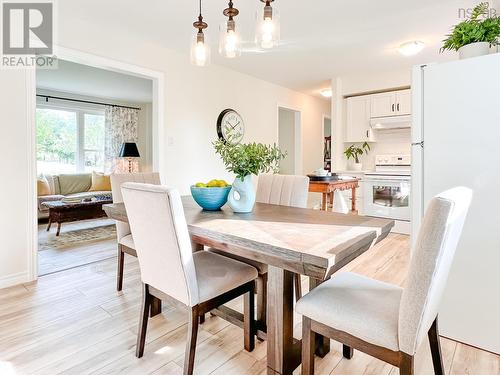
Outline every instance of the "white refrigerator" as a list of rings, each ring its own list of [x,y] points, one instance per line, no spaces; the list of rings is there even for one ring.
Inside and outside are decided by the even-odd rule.
[[[441,335],[496,353],[500,353],[500,53],[447,63],[418,66],[414,68],[412,85],[413,99],[412,162],[412,244],[418,230],[425,208],[432,197],[440,192],[455,186],[467,186],[474,190],[473,200],[451,271],[439,315]]]

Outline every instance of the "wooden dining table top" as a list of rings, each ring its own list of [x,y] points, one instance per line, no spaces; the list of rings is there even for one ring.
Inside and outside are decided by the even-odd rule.
[[[393,220],[354,215],[348,215],[301,208],[256,203],[253,212],[244,214],[234,213],[228,206],[219,211],[204,211],[194,201],[191,196],[183,196],[182,200],[189,231],[193,242],[207,246],[211,246],[254,260],[297,273],[320,279],[325,278],[387,236],[394,224]],[[102,206],[110,218],[123,222],[129,222],[123,202]]]

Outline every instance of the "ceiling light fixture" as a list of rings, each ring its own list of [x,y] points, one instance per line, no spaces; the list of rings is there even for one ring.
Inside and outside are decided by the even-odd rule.
[[[228,17],[227,23],[226,21],[220,26],[219,49],[219,53],[223,56],[229,58],[233,58],[237,57],[241,55],[241,39],[239,34],[236,30],[236,26],[234,18],[239,14],[239,10],[233,7],[233,2],[230,0],[228,4],[228,8],[223,11],[224,16]]]
[[[412,41],[401,44],[398,49],[399,53],[405,56],[412,56],[417,54],[423,50],[425,46],[424,42],[418,41]]]
[[[265,7],[257,12],[256,17],[256,35],[255,40],[258,46],[265,49],[269,49],[279,44],[280,38],[280,30],[279,15],[278,11],[271,6],[271,3],[275,0],[259,0],[265,4]]]
[[[324,89],[320,91],[321,95],[326,98],[331,98],[332,96],[332,89]]]
[[[198,31],[195,35],[191,47],[191,64],[198,66],[205,66],[209,65],[210,61],[210,49],[203,31],[205,29],[209,26],[207,23],[203,21],[202,12],[202,5],[201,0],[199,2],[199,13],[198,20],[193,23],[193,25]]]

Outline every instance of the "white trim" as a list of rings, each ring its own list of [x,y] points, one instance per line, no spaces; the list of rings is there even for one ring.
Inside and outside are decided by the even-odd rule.
[[[410,231],[412,250],[416,241],[424,213],[423,201],[424,197],[423,181],[424,177],[424,160],[424,150],[420,146],[412,145],[411,156],[412,161],[411,172],[412,176],[411,195],[411,231]],[[420,142],[424,140],[423,127],[423,114],[424,76],[424,70],[425,66],[415,66],[412,71],[412,117],[411,140],[412,143]]]
[[[61,59],[94,67],[153,80],[152,125],[152,154],[154,171],[162,171],[165,164],[164,149],[163,140],[165,135],[163,130],[165,101],[164,100],[164,74],[150,69],[95,55],[55,45],[54,50],[56,56]],[[26,89],[28,101],[27,125],[31,140],[28,152],[29,163],[30,193],[29,203],[30,209],[27,220],[26,232],[32,240],[28,250],[28,259],[27,276],[18,278],[20,283],[37,279],[38,251],[38,235],[36,195],[36,125],[35,121],[36,99],[36,73],[34,69],[28,73]]]
[[[28,190],[27,204],[28,212],[26,224],[26,232],[28,240],[27,252],[27,271],[23,273],[22,282],[36,280],[38,276],[38,218],[37,195],[37,172],[36,149],[36,69],[30,69],[26,71],[27,112],[27,119],[26,124],[27,128],[28,140],[27,154],[28,168]]]
[[[0,280],[0,289],[1,289],[24,283],[31,281],[28,270],[24,272],[22,272],[5,276],[1,277]]]

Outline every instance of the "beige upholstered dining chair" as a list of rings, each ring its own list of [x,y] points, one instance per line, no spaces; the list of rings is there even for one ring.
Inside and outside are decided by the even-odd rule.
[[[127,223],[116,221],[116,225],[118,248],[117,281],[117,290],[121,292],[123,284],[124,260],[125,253],[136,257],[136,252],[134,243],[129,226]],[[122,203],[123,201],[121,190],[121,185],[126,182],[134,182],[161,185],[159,173],[124,173],[122,174],[111,174],[111,183],[113,199],[113,203]]]
[[[192,374],[193,370],[199,319],[201,315],[244,294],[244,348],[250,352],[254,347],[254,285],[258,274],[255,268],[239,261],[206,251],[193,253],[191,242],[180,196],[177,190],[149,184],[125,183],[121,188],[137,253],[144,289],[136,352],[137,357],[143,357],[149,311],[154,298],[165,299],[188,307],[189,315],[184,374]]]
[[[305,176],[293,175],[267,174],[260,174],[258,180],[256,198],[256,202],[270,204],[303,208],[307,208],[307,204],[309,185],[309,178]],[[267,265],[259,262],[246,259],[220,250],[211,249],[209,250],[247,263],[257,268],[259,275],[257,283],[257,321],[262,325],[266,326],[267,286]],[[297,301],[301,296],[301,288],[300,275],[295,275],[295,290]]]
[[[303,297],[296,305],[296,311],[303,315],[302,375],[314,374],[314,352],[315,332],[344,343],[343,353],[346,358],[351,359],[354,348],[400,368],[400,375],[414,375],[414,356],[426,333],[429,337],[435,374],[444,374],[438,332],[438,310],[454,255],[472,197],[472,190],[459,187],[444,192],[433,198],[428,207],[415,246],[406,283],[404,288],[371,279],[352,273],[342,273],[325,282]]]

